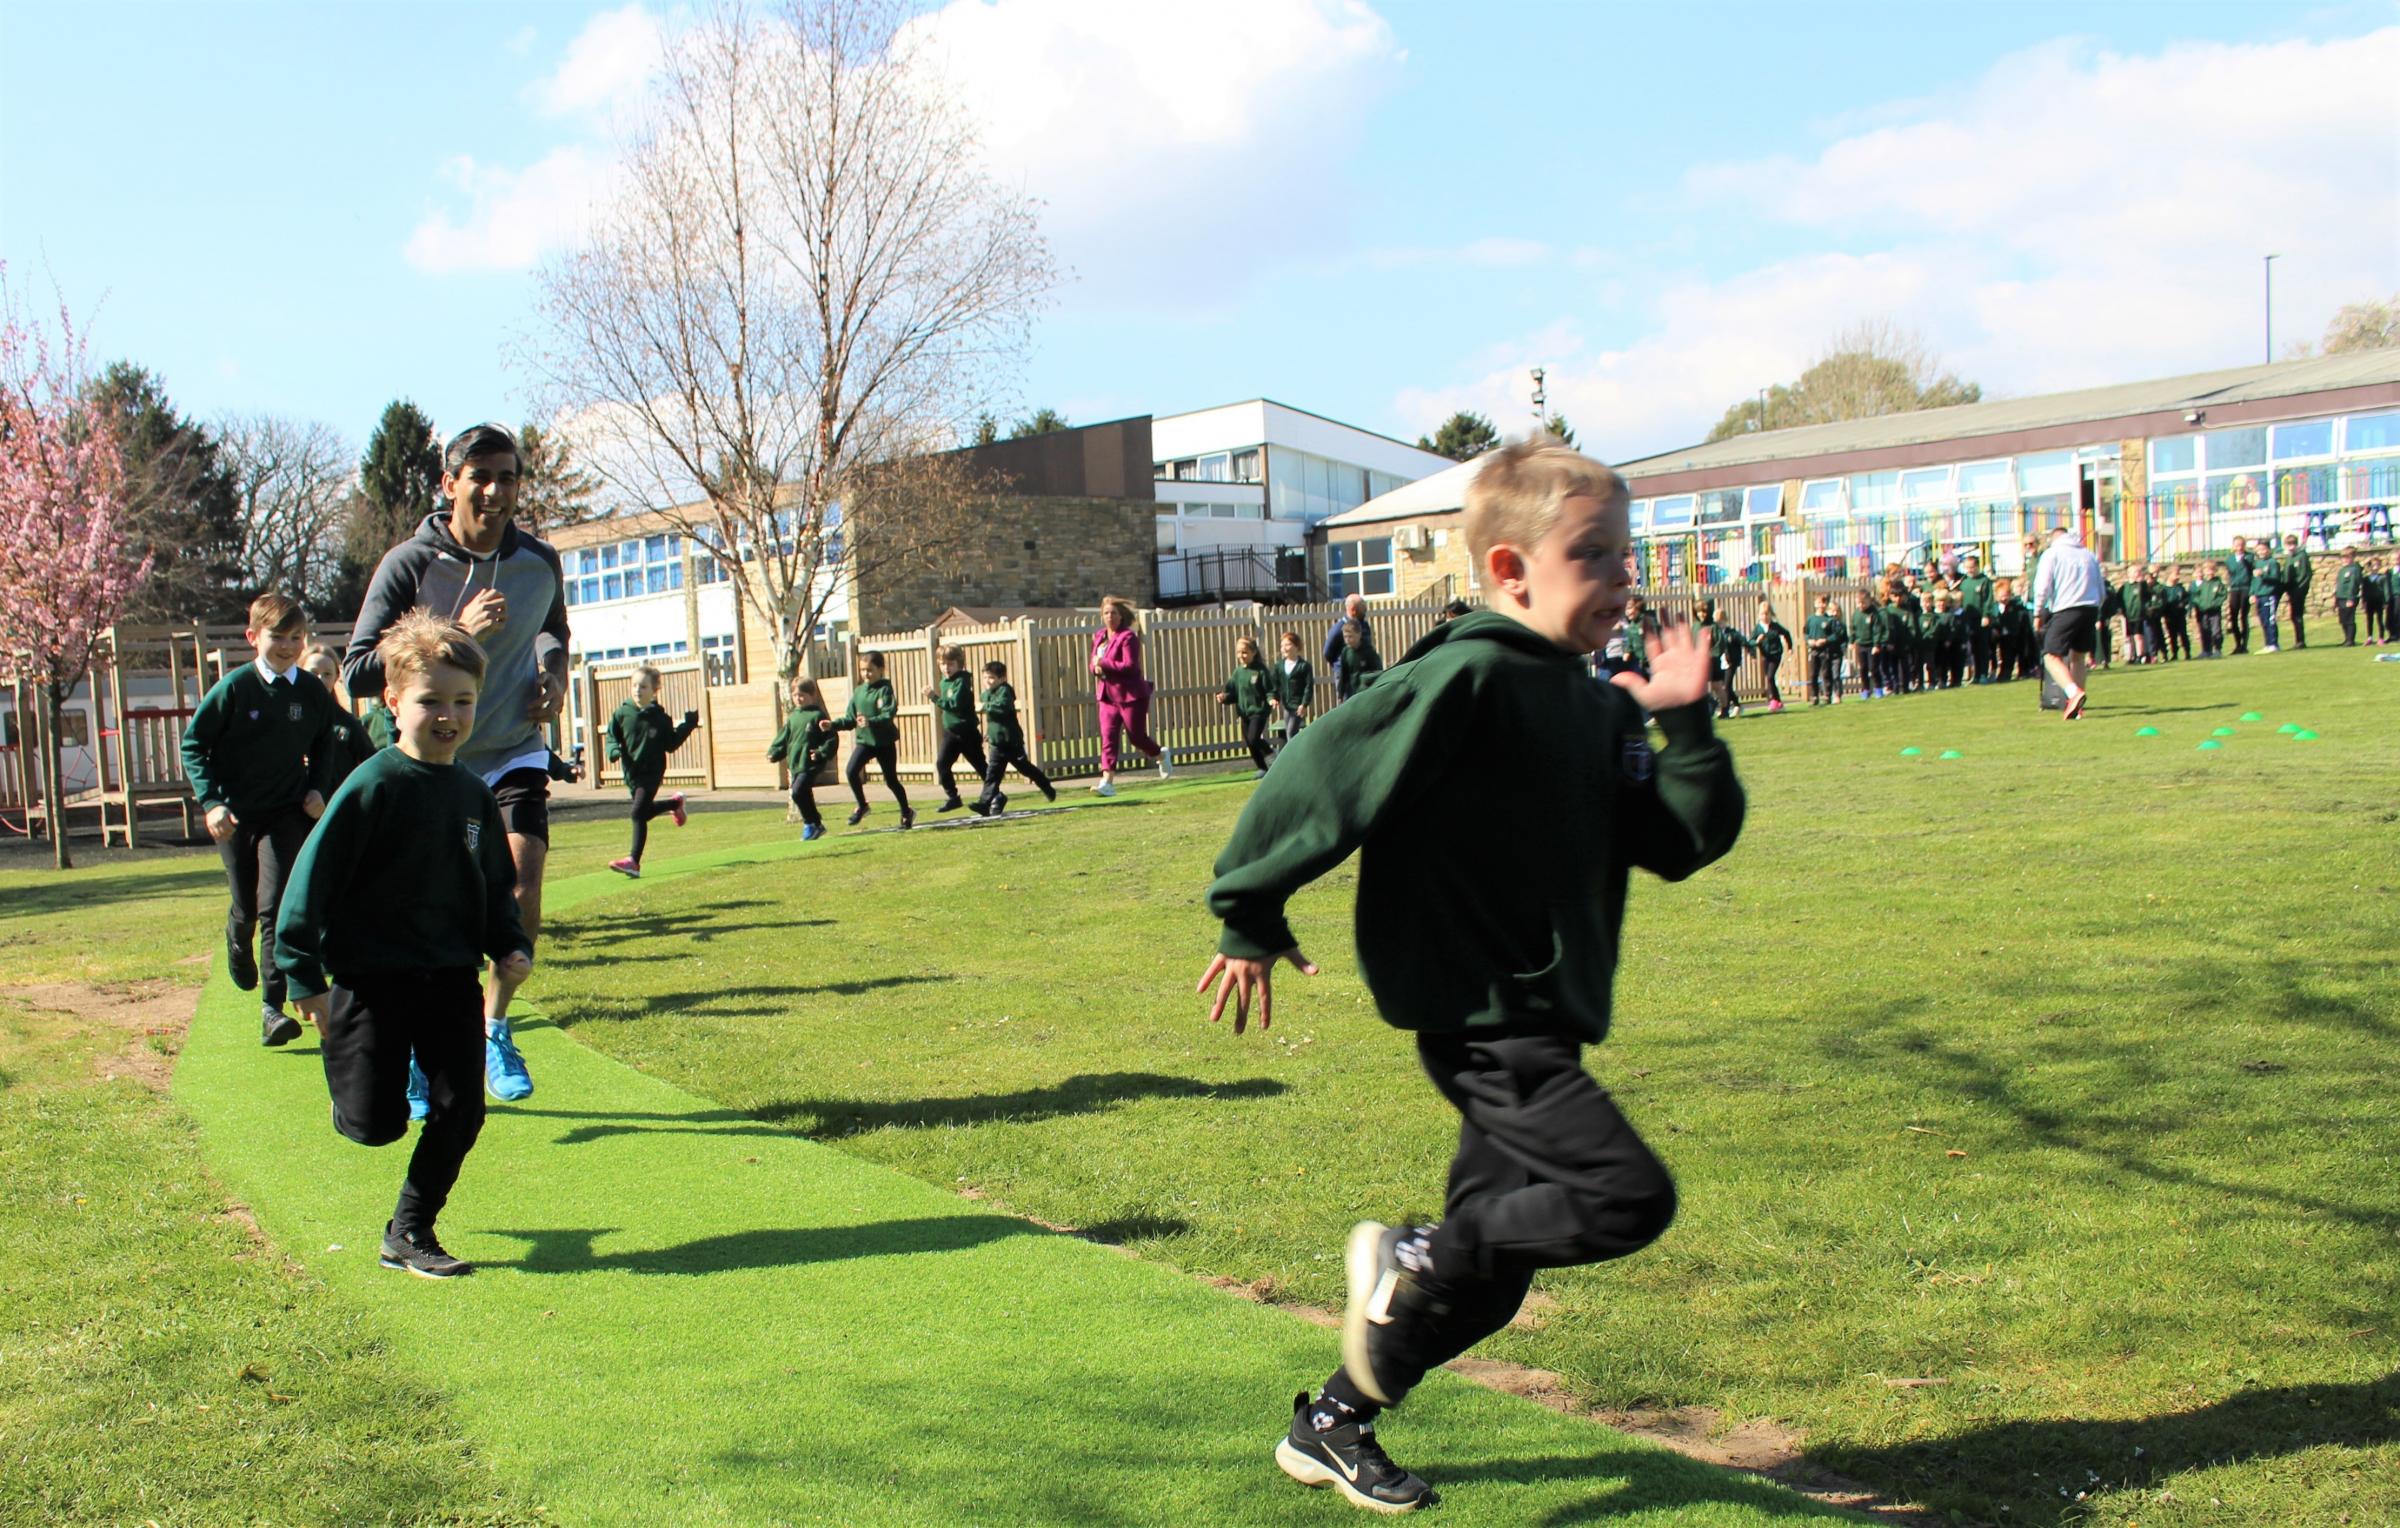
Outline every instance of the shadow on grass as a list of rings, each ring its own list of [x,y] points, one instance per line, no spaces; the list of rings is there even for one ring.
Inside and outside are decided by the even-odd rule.
[[[2326,1445],[2365,1449],[2400,1441],[2400,1372],[2365,1382],[2297,1385],[2246,1391],[2199,1409],[2131,1421],[2042,1420],[2005,1422],[1956,1435],[1870,1448],[1839,1446],[1810,1451],[1810,1461],[1908,1495],[1944,1495],[1978,1517],[1997,1508],[2013,1524],[2087,1522],[2090,1509],[2071,1499],[2073,1492],[2150,1490],[2192,1470],[2278,1458]]]
[[[803,998],[853,998],[884,989],[949,982],[956,979],[945,974],[903,974],[812,984],[773,984],[731,985],[684,992],[661,992],[648,995],[640,1009],[624,1013],[584,1013],[561,1027],[569,1029],[586,1024],[626,1024],[704,1014],[745,1014],[776,1010]]]
[[[142,901],[161,896],[188,893],[212,887],[222,891],[226,874],[214,854],[204,859],[196,857],[178,864],[163,864],[139,874],[98,877],[80,868],[59,872],[50,870],[45,860],[39,866],[44,875],[11,886],[0,894],[0,923],[21,919],[32,920],[127,901]],[[0,869],[16,869],[15,864],[4,864]]]
[[[773,1102],[750,1111],[718,1108],[682,1112],[592,1111],[505,1106],[508,1116],[585,1121],[562,1134],[555,1144],[576,1145],[624,1135],[679,1134],[837,1138],[880,1128],[935,1128],[1005,1120],[1020,1122],[1104,1111],[1151,1098],[1238,1099],[1273,1097],[1290,1091],[1287,1084],[1268,1078],[1216,1084],[1197,1079],[1142,1073],[1082,1074],[1054,1086],[994,1094],[911,1100],[810,1100]],[[1171,1234],[1171,1230],[1142,1230],[1127,1222],[1126,1236]]]
[[[493,1229],[488,1234],[525,1241],[529,1248],[521,1260],[485,1260],[480,1266],[543,1274],[619,1271],[642,1274],[692,1276],[861,1258],[960,1251],[1012,1236],[1042,1233],[1039,1227],[1012,1217],[990,1214],[918,1218],[849,1226],[758,1229],[705,1237],[668,1247],[618,1252],[599,1252],[594,1244],[619,1228]]]
[[[2141,1148],[2151,1136],[2147,1121],[2098,1114],[2083,1093],[2058,1094],[2046,1082],[2028,1078],[2006,1063],[1931,1026],[1928,998],[1904,995],[1856,1013],[1854,1024],[1821,1048],[1835,1060],[1911,1058],[1930,1082],[1960,1097],[1999,1110],[2017,1122],[2029,1143],[2074,1153],[2102,1166],[2149,1182],[2204,1191],[2235,1201],[2260,1201],[2381,1230],[2400,1229],[2400,1209],[2258,1182],[2241,1182],[2158,1160]],[[2302,962],[2265,953],[2234,958],[2200,957],[2152,974],[2175,986],[2175,997],[2193,1014],[2211,1011],[2239,979],[2263,980],[2270,997],[2264,1015],[2295,1025],[2332,1023],[2384,1040],[2400,1035],[2391,1018],[2345,993],[2370,991],[2388,980],[2387,967],[2367,959]],[[2172,1064],[2146,1039],[2121,1043],[2078,1033],[2074,1043],[2084,1064],[2108,1063],[2123,1095],[2137,1100],[2147,1088],[2173,1080]],[[1995,998],[2052,1007],[2105,1006],[2107,993],[2077,991],[2050,978],[2045,985],[1995,993]],[[2284,1063],[2226,1067],[2227,1085],[2258,1084],[2287,1070]]]
[[[1450,1465],[1438,1460],[1438,1444],[1414,1445],[1409,1462],[1423,1469],[1438,1490],[1469,1486],[1480,1481],[1524,1482],[1589,1480],[1608,1484],[1592,1498],[1554,1509],[1537,1520],[1545,1528],[1601,1522],[1636,1513],[1656,1514],[1664,1504],[1735,1505],[1767,1518],[1815,1521],[1856,1521],[1848,1516],[1774,1484],[1732,1470],[1712,1471],[1705,1492],[1695,1490],[1694,1474],[1703,1468],[1672,1454],[1629,1446],[1585,1455],[1568,1453]]]
[[[570,912],[545,931],[549,965],[573,966],[622,957],[615,947],[629,940],[675,940],[693,944],[708,943],[723,933],[749,932],[768,920],[768,914],[728,921],[723,914],[782,905],[765,899],[745,898],[701,903],[682,907],[608,912]],[[820,927],[832,924],[827,919],[797,919],[773,924],[777,927]]]
[[[1282,1095],[1290,1090],[1282,1081],[1256,1078],[1224,1083],[1149,1073],[1080,1074],[1054,1085],[1003,1093],[901,1100],[805,1099],[776,1101],[758,1106],[750,1113],[814,1139],[842,1138],[884,1128],[946,1128],[1005,1120],[1018,1123],[1072,1115],[1090,1115],[1148,1099],[1253,1099]]]

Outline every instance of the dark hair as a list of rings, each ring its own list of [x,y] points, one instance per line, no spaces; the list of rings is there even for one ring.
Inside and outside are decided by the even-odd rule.
[[[856,657],[861,665],[870,665],[876,667],[883,667],[885,661],[882,653],[878,650],[861,650]]]
[[[1462,599],[1454,599],[1444,607],[1447,615],[1454,618],[1470,614],[1472,607]]]
[[[454,475],[472,457],[503,452],[518,455],[517,442],[512,434],[498,424],[486,422],[472,426],[452,437],[443,451],[443,468],[445,475]]]
[[[1007,668],[1005,662],[998,660],[991,660],[984,665],[982,672],[1003,678],[1007,677]]]

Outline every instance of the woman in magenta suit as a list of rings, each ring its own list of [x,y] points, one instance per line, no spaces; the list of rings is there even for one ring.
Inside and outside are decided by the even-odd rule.
[[[1102,601],[1102,626],[1093,636],[1089,669],[1096,681],[1101,737],[1101,777],[1093,792],[1102,796],[1113,796],[1120,727],[1131,746],[1157,762],[1161,778],[1172,777],[1171,755],[1151,737],[1146,724],[1152,687],[1143,670],[1141,637],[1134,627],[1134,611],[1130,600],[1111,595]]]

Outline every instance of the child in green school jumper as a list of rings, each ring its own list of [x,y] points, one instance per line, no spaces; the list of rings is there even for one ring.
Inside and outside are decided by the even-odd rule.
[[[1760,618],[1746,642],[1760,657],[1764,673],[1764,688],[1770,713],[1780,712],[1784,707],[1780,697],[1779,672],[1782,657],[1792,642],[1792,634],[1778,620],[1771,605],[1762,605]]]
[[[766,752],[769,761],[785,763],[789,769],[791,810],[803,824],[802,841],[821,839],[827,832],[812,794],[817,776],[838,755],[839,735],[818,725],[829,715],[816,680],[799,674],[790,683],[791,706],[784,723]]]
[[[514,984],[530,975],[533,948],[515,902],[516,875],[498,802],[480,777],[454,760],[470,734],[488,660],[462,626],[419,608],[393,621],[375,649],[399,739],[353,771],[300,852],[275,930],[276,959],[303,1014],[318,1030],[335,1131],[361,1145],[399,1142],[407,1133],[411,1065],[425,1078],[426,1114],[379,1251],[382,1266],[430,1278],[452,1278],[471,1270],[438,1242],[435,1225],[485,1120],[484,960]]]
[[[1244,741],[1259,775],[1263,776],[1272,757],[1268,743],[1268,726],[1271,714],[1272,679],[1262,659],[1256,640],[1245,636],[1236,643],[1236,665],[1219,693],[1219,704],[1232,706],[1237,713]]]
[[[995,660],[984,665],[980,707],[985,720],[985,735],[989,764],[977,812],[988,817],[1006,810],[1007,798],[1001,789],[1008,768],[1014,768],[1054,803],[1058,795],[1052,782],[1029,758],[1018,716],[1017,702],[1005,663]]]
[[[1368,638],[1366,627],[1357,619],[1344,619],[1339,628],[1339,643],[1334,660],[1337,700],[1348,700],[1369,686],[1383,669],[1383,660]]]
[[[1737,718],[1741,710],[1733,686],[1743,655],[1748,645],[1741,633],[1720,621],[1716,601],[1704,598],[1699,604],[1697,618],[1698,634],[1710,657],[1710,692],[1715,701],[1717,719]]]
[[[1992,620],[1995,681],[2032,676],[2038,661],[2030,612],[2016,596],[2013,579],[2002,578],[1995,581]]]
[[[225,928],[228,975],[241,990],[261,989],[261,1042],[281,1047],[302,1033],[299,1022],[283,1010],[288,987],[275,953],[279,909],[297,857],[328,800],[340,708],[326,688],[300,662],[308,643],[308,615],[295,600],[269,592],[251,602],[244,634],[256,658],[231,669],[201,698],[180,744],[185,775],[226,872],[231,897]]]
[[[605,749],[608,760],[620,763],[631,800],[632,842],[627,856],[611,862],[608,868],[638,880],[651,818],[670,814],[678,829],[686,824],[685,796],[680,792],[659,800],[668,754],[681,747],[700,726],[697,710],[688,710],[678,724],[658,701],[662,678],[657,668],[645,665],[635,670],[635,694],[615,708],[607,728]]]
[[[925,691],[925,699],[934,705],[941,738],[936,757],[936,774],[945,796],[939,812],[959,811],[964,805],[954,783],[953,764],[962,758],[970,765],[979,784],[987,770],[973,678],[965,670],[966,655],[962,646],[945,646],[940,653],[942,676],[936,686]]]
[[[2170,569],[2166,582],[2157,589],[2167,656],[2172,660],[2189,660],[2192,655],[2189,625],[2191,592],[2185,581],[2185,570],[2179,565]]]
[[[334,699],[336,713],[327,747],[326,796],[328,802],[354,769],[385,744],[373,740],[364,722],[352,712],[340,688],[340,655],[330,646],[316,646],[309,650],[304,665]]]
[[[2189,597],[2191,609],[2199,631],[2200,657],[2206,659],[2222,657],[2224,612],[2230,595],[2221,562],[2211,561],[2202,566],[2202,577],[2192,585]]]
[[[1378,1512],[1410,1511],[1433,1501],[1432,1488],[1383,1452],[1374,1424],[1427,1373],[1508,1324],[1538,1271],[1623,1258],[1656,1239],[1673,1218],[1673,1180],[1584,1065],[1585,1049],[1605,1037],[1628,877],[1635,867],[1680,880],[1726,853],[1742,825],[1744,795],[1706,705],[1709,656],[1690,631],[1664,630],[1652,643],[1653,674],[1594,683],[1585,662],[1620,623],[1630,582],[1626,487],[1610,468],[1538,437],[1487,455],[1466,491],[1464,530],[1490,607],[1438,626],[1373,687],[1314,725],[1257,788],[1218,859],[1206,903],[1223,928],[1199,987],[1244,1032],[1254,1004],[1261,1028],[1271,1024],[1273,967],[1315,973],[1285,915],[1290,897],[1359,852],[1356,921],[1359,969],[1385,1022],[1410,1033],[1433,1085],[1462,1117],[1443,1219],[1434,1226],[1357,1225],[1348,1239],[1340,1363],[1314,1398],[1302,1391],[1274,1456],[1286,1474]],[[1549,761],[1496,792],[1487,778],[1493,756]],[[1646,709],[1666,740],[1655,747],[1642,721]]]
[[[1859,676],[1862,699],[1875,699],[1887,693],[1882,686],[1877,656],[1882,645],[1882,616],[1876,595],[1871,587],[1860,591],[1858,607],[1849,617],[1849,634],[1852,645],[1853,663]]]
[[[1816,598],[1816,608],[1804,624],[1803,636],[1809,651],[1809,704],[1813,706],[1838,704],[1842,695],[1841,652],[1845,643],[1846,627],[1837,603],[1829,596],[1821,595]]]
[[[1276,736],[1277,752],[1296,738],[1305,726],[1314,704],[1315,679],[1312,666],[1299,635],[1287,629],[1279,638],[1280,659],[1269,669],[1270,681],[1271,730]]]
[[[2337,617],[2343,633],[2343,647],[2357,646],[2357,615],[2364,585],[2364,574],[2358,562],[2355,548],[2344,548],[2332,586]]]
[[[896,699],[881,653],[871,650],[860,653],[858,678],[843,716],[820,721],[821,731],[856,731],[858,735],[845,769],[845,778],[856,804],[848,824],[856,826],[870,811],[864,792],[864,770],[872,760],[901,808],[901,829],[913,828],[914,814],[896,769],[897,740]]]

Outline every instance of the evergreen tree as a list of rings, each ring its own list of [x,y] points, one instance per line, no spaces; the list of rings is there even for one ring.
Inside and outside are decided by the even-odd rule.
[[[1545,422],[1544,428],[1546,432],[1570,448],[1579,448],[1579,442],[1576,433],[1571,425],[1562,414],[1552,413]]]
[[[124,465],[123,509],[125,534],[135,556],[151,555],[152,571],[123,613],[126,620],[146,622],[225,621],[242,617],[252,593],[240,587],[244,531],[234,480],[210,431],[176,412],[159,379],[143,368],[121,361],[110,364],[88,387],[87,402],[93,413],[115,424]]]
[[[1065,416],[1052,408],[1044,407],[1011,425],[1009,439],[1018,439],[1065,431],[1071,427]]]
[[[1457,461],[1468,461],[1499,445],[1500,437],[1489,419],[1472,411],[1460,410],[1443,422],[1431,438],[1420,436],[1419,448],[1437,453]]]
[[[441,456],[431,420],[408,399],[389,403],[370,438],[361,461],[358,489],[347,506],[342,551],[329,614],[354,614],[377,564],[390,547],[408,538],[440,502]]]
[[[575,461],[566,438],[528,423],[517,432],[520,480],[514,520],[526,530],[541,537],[562,526],[593,518],[597,511],[597,498],[602,486],[598,478],[581,468]]]
[[[988,412],[978,414],[971,434],[970,445],[979,447],[994,444],[999,438],[999,425],[996,417]]]

